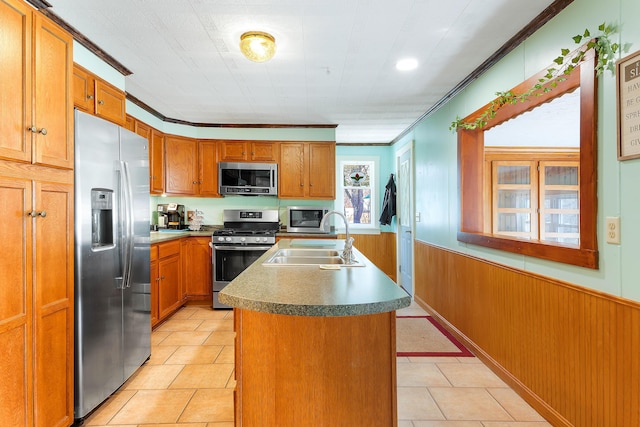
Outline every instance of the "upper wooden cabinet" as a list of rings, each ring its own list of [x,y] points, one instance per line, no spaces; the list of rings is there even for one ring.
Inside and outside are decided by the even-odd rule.
[[[316,199],[335,199],[335,142],[282,142],[279,144],[280,150],[279,175],[279,184],[278,197],[283,198],[301,199],[305,198]]]
[[[166,135],[165,140],[165,194],[208,196],[218,196],[217,181],[217,157],[216,142],[212,140],[200,140],[170,135]]]
[[[125,93],[121,90],[96,76],[92,73],[75,63],[73,69],[73,91],[74,103],[77,108],[105,119],[122,126],[126,126],[126,122]]]
[[[0,158],[62,168],[72,169],[74,161],[73,140],[73,104],[68,83],[71,79],[72,59],[72,37],[55,24],[19,0],[0,0],[0,61],[3,77],[0,81],[0,110],[2,114],[0,121]]]
[[[278,145],[276,142],[264,141],[248,141],[226,140],[218,140],[219,161],[228,162],[242,161],[261,162],[276,162],[278,158]]]

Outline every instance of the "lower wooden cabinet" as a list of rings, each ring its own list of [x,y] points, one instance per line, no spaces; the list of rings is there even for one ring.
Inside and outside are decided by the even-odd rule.
[[[182,238],[160,243],[152,244],[150,250],[151,307],[151,321],[152,327],[165,320],[188,301],[204,301],[211,306],[212,294],[211,256],[209,244],[212,238],[203,236]]]
[[[0,224],[0,231],[5,249],[0,259],[0,394],[0,417],[2,425],[21,426],[70,426],[73,422],[73,398],[74,394],[73,373],[74,288],[73,217],[74,206],[73,191],[73,171],[54,170],[0,161],[0,208],[5,214]]]
[[[181,290],[182,285],[181,270],[180,245],[180,240],[173,241],[157,244],[155,248],[152,252],[157,251],[157,259],[156,263],[151,265],[151,276],[154,280],[156,285],[152,287],[151,293],[152,307],[152,320],[154,317],[154,309],[157,313],[156,317],[158,322],[163,320],[174,312],[181,306],[183,302]],[[154,302],[158,305],[153,307]],[[154,287],[156,291],[154,296]]]
[[[183,263],[184,279],[186,297],[190,300],[210,300],[212,297],[212,265],[211,258],[210,237],[192,237],[185,239]]]

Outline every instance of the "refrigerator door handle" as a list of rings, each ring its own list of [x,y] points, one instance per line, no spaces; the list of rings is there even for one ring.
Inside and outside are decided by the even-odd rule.
[[[124,231],[123,236],[125,251],[124,250],[123,287],[131,287],[132,268],[133,262],[134,230],[133,231],[134,226],[133,217],[134,219],[132,188],[129,166],[128,162],[121,161],[123,181],[123,188],[124,210]]]

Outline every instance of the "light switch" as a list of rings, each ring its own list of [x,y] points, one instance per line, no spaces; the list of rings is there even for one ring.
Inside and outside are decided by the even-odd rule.
[[[606,242],[612,244],[620,244],[620,217],[606,217]]]

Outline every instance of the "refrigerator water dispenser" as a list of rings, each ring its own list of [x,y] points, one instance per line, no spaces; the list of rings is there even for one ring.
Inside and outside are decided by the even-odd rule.
[[[114,246],[113,225],[113,190],[103,189],[91,189],[91,196],[92,226],[92,249],[98,249]]]

